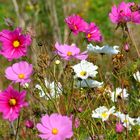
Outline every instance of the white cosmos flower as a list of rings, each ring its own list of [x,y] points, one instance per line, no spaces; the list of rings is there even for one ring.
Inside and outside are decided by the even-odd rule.
[[[95,77],[98,72],[96,71],[98,68],[98,66],[94,65],[92,64],[94,63],[91,63],[85,60],[82,60],[81,62],[71,67],[73,68],[75,73],[76,73],[76,76],[77,78],[86,79],[89,77],[93,77],[91,78]]]
[[[88,44],[87,49],[90,53],[91,52],[103,54],[111,54],[109,55],[116,54],[117,54],[121,51],[117,50],[119,49],[119,46],[109,47],[111,46],[106,45],[102,47],[96,46],[98,45],[94,46],[92,44]]]
[[[95,80],[90,79],[86,79],[84,80],[79,80],[75,82],[77,82],[76,85],[78,87],[82,87],[80,88],[87,87],[93,88],[96,87],[101,87],[103,84],[103,82],[99,82]]]
[[[139,117],[135,119],[136,124],[139,125],[140,125],[140,117]]]
[[[117,89],[113,92],[110,92],[111,100],[114,102],[116,102],[119,96],[121,99],[125,99],[123,100],[128,99],[126,98],[130,95],[126,92],[128,91],[124,88],[124,89],[117,87],[119,88],[115,88]]]
[[[42,87],[41,87],[38,83],[35,87],[39,90],[41,91],[39,93],[40,97],[44,97],[45,95],[46,99],[47,99],[55,97],[58,97],[62,92],[62,86],[60,82],[56,83],[54,81],[51,83],[49,83],[45,78],[44,82],[45,80],[45,88],[48,89],[44,91]]]
[[[103,120],[101,121],[106,121],[109,117],[109,116],[115,112],[115,106],[111,107],[113,108],[108,109],[108,108],[104,106],[101,106],[95,110],[92,111],[92,117],[95,118],[100,118]]]
[[[117,112],[113,114],[120,119],[123,124],[123,126],[127,128],[129,130],[131,130],[131,126],[136,124],[134,123],[135,119],[130,117],[129,116],[128,114],[126,115],[120,112]]]
[[[140,82],[140,72],[138,70],[137,72],[133,74],[134,79],[139,82]]]

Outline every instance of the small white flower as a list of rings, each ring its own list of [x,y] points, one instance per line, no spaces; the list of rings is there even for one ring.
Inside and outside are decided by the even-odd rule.
[[[90,43],[87,47],[87,50],[90,52],[98,53],[103,54],[111,54],[109,55],[115,54],[117,54],[121,51],[117,50],[119,49],[119,46],[109,47],[111,46],[106,45],[102,47],[96,46],[98,45],[94,46],[91,44]]]
[[[129,130],[131,130],[131,126],[136,124],[134,123],[135,119],[130,117],[129,116],[128,114],[126,115],[120,112],[117,112],[113,114],[120,119],[123,124],[123,126],[127,128]]]
[[[139,116],[136,120],[136,124],[140,125],[140,118]]]
[[[119,88],[115,88],[117,89],[113,92],[110,92],[111,100],[114,102],[116,102],[119,96],[120,97],[122,98],[120,99],[125,99],[123,100],[128,99],[126,98],[130,95],[126,92],[128,91],[124,88],[124,89],[117,87]]]
[[[100,118],[103,120],[101,121],[106,121],[109,117],[109,116],[115,112],[115,106],[113,106],[113,107],[109,109],[104,106],[102,106],[98,108],[97,109],[92,111],[92,117],[95,118]]]
[[[62,62],[60,60],[56,60],[55,63],[57,65],[58,65]]]
[[[45,78],[44,82],[45,80],[45,88],[48,89],[44,91],[42,87],[38,84],[35,86],[39,91],[40,89],[40,94],[39,92],[40,96],[40,97],[44,97],[45,96],[48,101],[49,98],[58,97],[62,92],[62,86],[60,82],[56,83],[54,81],[51,83],[49,83]]]
[[[29,87],[29,83],[25,83],[23,86],[25,89]]]
[[[80,88],[87,87],[93,88],[96,87],[101,87],[103,84],[103,82],[99,82],[95,80],[90,79],[86,79],[84,80],[78,80],[76,84],[77,87],[82,87]]]
[[[76,73],[76,77],[83,79],[87,79],[89,77],[93,77],[91,78],[95,77],[98,72],[96,70],[99,68],[95,65],[94,65],[91,63],[85,60],[82,60],[80,63],[73,66],[71,67],[73,68],[75,73]]]
[[[138,70],[137,72],[133,74],[134,79],[139,82],[140,82],[140,72]]]

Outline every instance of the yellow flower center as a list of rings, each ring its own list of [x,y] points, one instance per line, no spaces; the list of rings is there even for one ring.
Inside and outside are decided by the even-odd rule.
[[[53,128],[52,130],[52,134],[57,135],[58,133],[59,132],[57,128]]]
[[[13,41],[13,45],[16,49],[17,48],[20,46],[20,42],[18,40],[14,40],[16,41]]]
[[[74,29],[77,30],[78,29],[76,25],[74,25]]]
[[[25,75],[23,74],[19,74],[18,77],[20,79],[24,79],[25,77]]]
[[[88,33],[87,38],[90,38],[91,36],[91,34],[89,34]]]
[[[124,123],[128,123],[128,120],[126,119],[125,118]]]
[[[100,115],[104,118],[105,118],[109,115],[105,112],[104,112]]]
[[[9,100],[9,104],[12,106],[15,106],[17,102],[16,103],[16,99],[13,98]]]
[[[67,52],[67,56],[71,56],[72,54],[72,52]]]
[[[87,73],[86,71],[81,71],[80,74],[81,76],[85,76]]]

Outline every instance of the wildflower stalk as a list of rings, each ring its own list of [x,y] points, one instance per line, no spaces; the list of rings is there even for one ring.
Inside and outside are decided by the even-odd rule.
[[[15,140],[18,140],[18,135],[20,123],[20,114],[17,121],[16,133],[15,138]],[[19,93],[20,91],[20,82],[19,84]]]
[[[127,32],[129,37],[135,48],[138,56],[140,59],[140,53],[135,41],[131,32],[129,28],[128,27],[127,25],[126,30]]]

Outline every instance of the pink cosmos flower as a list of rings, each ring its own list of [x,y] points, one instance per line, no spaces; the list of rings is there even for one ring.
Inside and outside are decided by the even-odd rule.
[[[62,45],[58,43],[55,44],[56,52],[56,53],[62,57],[62,58],[66,60],[70,60],[72,58],[81,59],[79,60],[84,60],[88,57],[87,52],[87,51],[80,53],[80,49],[74,44],[70,45],[72,46],[66,44]]]
[[[80,32],[85,32],[86,29],[88,25],[79,15],[77,15],[74,14],[70,16],[65,19],[65,21],[68,26],[72,32],[76,35]]]
[[[1,51],[0,49],[0,54],[1,54],[10,61],[14,59],[17,59],[21,57],[26,55],[27,53],[27,49],[30,45],[31,43],[31,39],[30,35],[23,35],[22,32],[21,28],[17,28],[13,31],[7,30],[2,30],[0,33],[0,41],[2,44]]]
[[[20,83],[22,85],[31,81],[30,77],[33,71],[33,67],[32,64],[29,64],[25,61],[21,61],[21,62],[13,64],[12,66],[8,67],[5,71],[5,77],[10,80],[14,82],[15,83]]]
[[[132,21],[132,22],[136,23],[140,23],[140,13],[137,9],[136,11],[134,10],[133,12],[132,7],[133,7],[135,3],[131,2],[128,3],[122,2],[118,5],[118,7],[115,5],[113,6],[111,12],[109,14],[110,20],[114,23],[118,23],[116,24],[120,23],[124,23]]]
[[[41,139],[52,140],[65,140],[67,138],[71,138],[73,135],[72,126],[72,122],[69,117],[54,113],[55,114],[49,115],[51,116],[46,115],[41,118],[41,123],[38,123],[37,126],[36,126],[40,133],[41,133],[43,134],[39,134],[39,137],[43,138]]]
[[[135,4],[134,2],[130,2],[129,5],[131,6],[129,6],[132,12],[131,17],[131,21],[137,24],[140,24],[140,6]]]
[[[8,121],[13,121],[18,118],[21,108],[25,107],[23,106],[28,106],[28,104],[29,103],[25,102],[26,91],[19,92],[15,90],[14,90],[12,86],[9,86],[6,90],[0,93],[0,112],[4,113],[3,114],[3,118],[6,119],[10,120]]]
[[[95,24],[96,23],[91,22],[93,23],[90,23],[86,31],[86,37],[88,40],[89,41],[93,41],[98,42],[102,41],[102,37],[101,33],[99,29]]]

